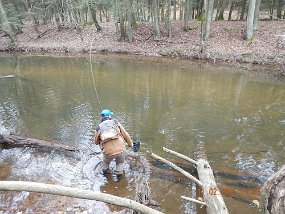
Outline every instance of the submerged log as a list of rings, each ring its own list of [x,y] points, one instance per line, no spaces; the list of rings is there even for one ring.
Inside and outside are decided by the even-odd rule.
[[[91,191],[92,190],[85,190],[76,188],[66,187],[58,185],[39,183],[35,182],[15,181],[0,181],[0,190],[11,191],[24,191],[35,192],[66,196],[85,199],[95,200],[104,202],[121,206],[136,210],[142,213],[149,214],[162,214],[162,213],[154,209],[148,207],[144,205],[133,200],[119,197],[104,193]]]
[[[5,149],[13,148],[18,147],[41,148],[40,149],[51,151],[55,151],[58,152],[63,153],[69,156],[73,156],[81,150],[75,148],[62,145],[47,141],[38,139],[31,138],[23,136],[12,134],[8,134],[6,135],[0,135],[0,148]]]
[[[285,213],[285,164],[281,169],[270,177],[268,179],[263,186],[261,190],[262,195],[261,202],[262,213],[267,214],[271,213],[274,214]]]

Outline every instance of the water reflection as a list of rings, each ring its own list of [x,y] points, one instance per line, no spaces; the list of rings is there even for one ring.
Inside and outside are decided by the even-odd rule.
[[[0,130],[7,130],[37,138],[43,138],[82,149],[82,160],[79,162],[67,159],[56,154],[48,155],[25,149],[2,150],[0,164],[10,163],[13,167],[7,179],[42,180],[90,189],[98,189],[107,181],[92,171],[101,160],[87,155],[92,152],[88,147],[95,151],[100,149],[92,143],[94,128],[99,121],[100,101],[103,107],[111,108],[116,116],[134,138],[141,140],[143,152],[149,150],[162,155],[161,147],[164,146],[192,157],[198,143],[203,143],[207,149],[209,159],[213,167],[236,170],[241,174],[246,173],[248,181],[262,183],[274,171],[285,162],[284,134],[285,114],[285,84],[260,73],[244,73],[235,68],[212,66],[202,63],[187,61],[134,59],[112,56],[93,56],[94,81],[100,100],[96,96],[88,58],[68,57],[19,56],[1,56],[0,61],[0,104]],[[165,200],[162,204],[166,212],[171,213],[173,194],[190,195],[184,187],[175,184],[175,188],[165,193]],[[154,178],[155,188],[157,192],[167,186],[171,187],[172,183]],[[175,201],[180,207],[181,213],[187,205],[180,201]],[[221,185],[226,185],[224,180],[220,180]],[[5,79],[6,75],[14,75]],[[97,183],[94,187],[94,179]],[[231,202],[233,208],[235,203]]]

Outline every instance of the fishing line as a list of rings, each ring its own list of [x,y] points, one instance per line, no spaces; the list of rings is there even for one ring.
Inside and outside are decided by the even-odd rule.
[[[92,59],[92,40],[90,43],[90,52],[89,56],[90,70],[92,77],[94,89],[99,105],[101,110],[103,109],[101,103],[97,90],[96,86],[93,72]]]

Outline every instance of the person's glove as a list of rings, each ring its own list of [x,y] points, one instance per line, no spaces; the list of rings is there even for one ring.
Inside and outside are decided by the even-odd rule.
[[[133,144],[132,148],[134,152],[135,152],[139,151],[140,147],[140,143],[141,144],[139,140],[136,140]]]

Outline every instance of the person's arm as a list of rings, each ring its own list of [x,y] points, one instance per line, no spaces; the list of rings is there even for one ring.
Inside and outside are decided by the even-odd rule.
[[[100,134],[98,128],[96,128],[95,135],[94,142],[97,146],[100,142]]]
[[[131,138],[128,133],[120,123],[118,123],[118,126],[122,135],[124,139],[127,143],[129,147],[132,147],[133,146],[133,142]]]

